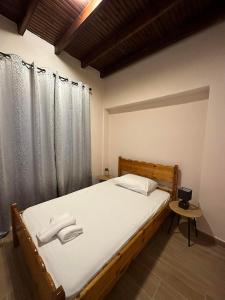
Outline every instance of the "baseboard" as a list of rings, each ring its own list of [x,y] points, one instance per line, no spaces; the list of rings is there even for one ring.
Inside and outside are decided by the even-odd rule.
[[[225,248],[225,241],[222,240],[216,237],[215,236],[215,240],[217,244]]]
[[[208,239],[213,242],[217,245],[221,246],[225,248],[225,241],[221,240],[216,237],[214,237],[198,229],[198,231]]]

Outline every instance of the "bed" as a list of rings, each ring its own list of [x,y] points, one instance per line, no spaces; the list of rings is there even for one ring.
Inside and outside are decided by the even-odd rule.
[[[14,246],[21,246],[25,262],[28,266],[37,289],[38,299],[54,300],[77,299],[103,299],[126,270],[131,262],[141,250],[157,230],[169,213],[168,202],[176,197],[177,183],[177,166],[167,166],[125,159],[120,157],[118,165],[118,174],[131,173],[154,179],[160,183],[160,188],[156,190],[147,196],[114,185],[113,179],[41,204],[29,208],[20,213],[15,203],[11,208]],[[39,246],[36,237],[36,232],[46,225],[52,215],[67,212],[68,208],[75,216],[84,229],[84,234],[70,242],[63,245],[56,239],[45,245]]]

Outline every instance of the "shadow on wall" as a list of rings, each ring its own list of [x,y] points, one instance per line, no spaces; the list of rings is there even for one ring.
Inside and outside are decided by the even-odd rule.
[[[101,85],[101,80],[99,74],[99,72],[95,69],[91,67],[83,68],[81,68],[81,62],[77,59],[64,51],[58,55],[55,54],[60,61],[69,69],[71,74],[64,74],[66,78],[67,76],[72,77],[71,79],[79,81],[81,81],[86,84],[91,85],[89,86],[93,88],[93,81],[94,79],[95,83]]]
[[[2,30],[15,35],[18,35],[17,24],[11,21],[10,23],[9,20],[6,18],[0,15],[1,26],[1,30]],[[13,24],[14,26],[11,25]]]
[[[201,224],[201,228],[204,228],[204,232],[198,230],[199,234],[199,238],[194,237],[194,236],[192,233],[191,240],[195,242],[194,243],[206,246],[212,246],[216,244],[216,242],[213,236],[215,236],[214,235],[211,228],[209,224],[204,216],[196,219],[198,225]],[[188,234],[187,230],[188,226],[187,221],[180,223],[179,228],[180,232],[188,239]],[[181,180],[182,178],[181,171],[182,170],[178,169],[178,187],[182,186],[181,185]],[[194,200],[191,202],[198,206],[199,204],[199,202]],[[194,233],[194,228],[193,229],[192,227],[191,232]]]
[[[71,56],[65,52],[64,51],[58,55],[57,56],[60,60],[70,68],[71,68],[71,69],[75,67],[79,69],[81,66],[80,67],[80,63],[75,57],[72,63],[71,65],[71,57],[73,56]]]
[[[194,243],[195,243],[206,246],[212,246],[216,244],[216,240],[214,239],[214,235],[212,230],[209,224],[204,216],[202,216],[196,220],[198,225],[201,224],[201,228],[204,228],[204,231],[205,232],[197,230],[199,231],[199,238],[196,239],[193,235],[191,238],[191,239],[193,242],[193,237],[194,239]],[[187,221],[180,223],[179,228],[180,232],[188,239],[188,234],[187,230],[188,226]],[[182,186],[181,185],[182,174],[180,169],[178,169],[178,187]],[[199,204],[199,202],[192,199],[192,203],[193,203],[198,206]],[[192,233],[194,233],[194,228],[192,228]]]

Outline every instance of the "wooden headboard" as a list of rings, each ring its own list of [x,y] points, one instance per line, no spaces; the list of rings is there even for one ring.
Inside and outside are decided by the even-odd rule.
[[[134,160],[126,159],[119,157],[118,166],[118,176],[120,176],[124,174],[125,173],[130,173],[150,178],[158,182],[159,182],[160,186],[159,188],[163,190],[166,190],[171,193],[171,197],[173,201],[174,200],[176,199],[177,190],[178,174],[178,166],[176,165],[172,166],[168,166],[146,162],[138,161]]]

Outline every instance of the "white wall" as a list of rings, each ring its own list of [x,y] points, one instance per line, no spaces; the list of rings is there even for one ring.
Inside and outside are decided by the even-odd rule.
[[[207,108],[208,100],[196,102],[144,110],[119,114],[113,114],[109,116],[109,129],[108,133],[109,137],[109,164],[113,175],[117,175],[118,156],[166,164],[178,164],[182,174],[182,185],[193,188],[193,200],[197,200],[199,196],[199,191],[203,148]]]
[[[184,183],[193,187],[195,196],[199,198],[203,210],[204,216],[199,225],[201,229],[225,241],[225,182],[224,178],[225,170],[225,45],[225,23],[213,27],[145,59],[101,81],[98,72],[91,68],[84,70],[80,68],[80,62],[65,53],[57,57],[54,53],[54,47],[31,33],[27,31],[23,37],[17,34],[16,25],[0,15],[0,51],[7,53],[14,53],[19,55],[28,62],[35,60],[39,66],[48,67],[76,80],[81,80],[93,88],[93,94],[91,98],[92,163],[94,176],[100,174],[108,159],[111,163],[110,168],[115,168],[115,158],[120,152],[125,156],[132,156],[139,159],[152,160],[167,160],[172,163],[179,162],[182,167]],[[207,109],[206,102],[196,103],[191,107],[189,103],[179,107],[172,107],[148,110],[141,112],[135,112],[117,116],[109,116],[103,112],[103,104],[105,108],[162,96],[196,88],[210,85],[210,92]],[[138,143],[142,143],[140,131],[147,127],[152,127],[152,121],[147,119],[149,115],[153,118],[158,114],[170,119],[175,113],[176,119],[174,123],[170,123],[170,130],[177,133],[171,136],[174,141],[174,152],[171,146],[168,154],[173,152],[176,156],[162,156],[163,152],[161,148],[157,156],[157,148],[152,148],[148,139],[146,147],[141,147],[137,149]],[[198,165],[192,168],[188,167],[186,161],[187,153],[183,153],[185,144],[182,149],[177,147],[181,140],[181,136],[177,127],[179,120],[176,111],[182,111],[182,115],[191,120],[192,135],[190,134],[187,122],[183,123],[185,130],[194,143],[195,152],[192,153],[192,162]],[[133,147],[126,147],[126,133],[133,136]],[[163,131],[159,130],[161,139],[168,139],[169,131],[165,137]],[[195,135],[194,128],[200,139]],[[132,145],[131,137],[128,144]],[[158,118],[156,124],[159,129]],[[134,123],[129,121],[133,119]]]
[[[25,32],[24,36],[18,36],[16,24],[0,15],[0,51],[6,53],[13,53],[20,56],[29,63],[35,61],[38,66],[49,68],[52,70],[57,70],[62,76],[69,77],[72,79],[82,81],[90,86],[93,90],[91,98],[91,124],[92,146],[92,170],[94,178],[101,173],[102,145],[102,98],[103,82],[99,77],[99,73],[95,70],[91,68],[81,69],[79,61],[64,52],[60,56],[54,55],[54,47],[40,38],[28,31]]]
[[[177,146],[181,142],[181,138],[178,134],[174,146],[176,158],[172,155],[172,149],[170,144],[169,149],[171,156],[166,155],[165,159],[173,163],[180,161],[182,168],[184,183],[191,186],[194,190],[194,194],[198,196],[204,215],[199,224],[201,230],[213,235],[220,239],[225,241],[225,140],[225,23],[221,23],[201,33],[191,37],[114,74],[104,80],[104,107],[107,108],[115,106],[171,94],[209,85],[210,91],[206,120],[204,128],[205,132],[204,138],[201,142],[191,136],[189,130],[200,130],[199,136],[202,140],[202,130],[205,108],[198,113],[199,123],[197,121],[197,112],[200,108],[193,107],[193,110],[189,107],[183,117],[190,121],[190,128],[184,119],[185,128],[184,133],[192,139],[193,147],[199,150],[193,155],[192,162],[199,161],[197,166],[192,165],[192,169],[188,168],[186,160],[187,152],[181,157]],[[147,111],[117,115],[113,116],[114,122],[105,113],[104,144],[104,164],[108,164],[113,170],[115,162],[115,157],[121,153],[125,156],[148,160],[164,160],[162,153],[168,149],[162,148],[163,142],[158,150],[150,147],[150,139],[157,143],[157,138],[149,127],[153,125],[150,121],[146,122],[147,117],[152,118],[158,114],[157,109]],[[155,130],[159,130],[160,138],[169,140],[166,130],[164,136],[157,120]],[[169,124],[171,128],[180,122],[177,114],[176,119]],[[167,116],[171,113],[171,107],[162,109]],[[117,126],[117,131],[110,129],[110,122]],[[146,138],[147,148],[143,143],[143,133]],[[173,133],[169,137],[174,140]],[[190,182],[193,176],[194,183]],[[191,122],[194,116],[194,123]],[[191,151],[189,146],[188,151]]]

